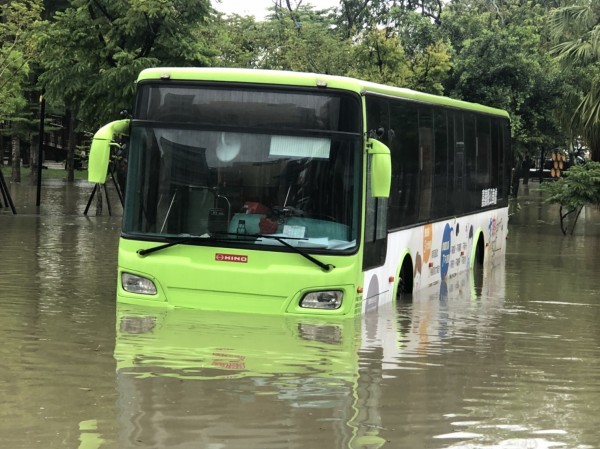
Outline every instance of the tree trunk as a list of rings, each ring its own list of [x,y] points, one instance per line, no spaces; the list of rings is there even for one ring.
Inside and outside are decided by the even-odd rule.
[[[20,154],[20,139],[16,136],[12,136],[12,169],[11,180],[14,182],[21,182],[20,161],[21,161]]]
[[[3,136],[0,136],[0,166],[3,166],[4,164],[4,140]]]
[[[76,142],[75,141],[75,129],[76,123],[75,116],[72,110],[67,110],[68,141],[67,152],[67,181],[71,182],[74,181],[74,159]]]
[[[21,154],[22,166],[25,167],[29,166],[31,162],[30,159],[30,151],[29,144],[30,142],[23,141],[21,145]]]
[[[593,146],[591,150],[591,160],[594,161],[600,161],[600,147],[596,146]]]

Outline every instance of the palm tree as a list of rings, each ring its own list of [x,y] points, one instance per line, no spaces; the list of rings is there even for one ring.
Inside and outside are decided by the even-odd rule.
[[[553,11],[549,20],[549,25],[551,33],[558,43],[553,47],[552,52],[567,69],[576,70],[584,76],[587,86],[582,90],[580,101],[571,118],[571,127],[584,137],[592,152],[592,159],[600,162],[600,76],[597,75],[600,64],[600,0],[579,0],[573,5],[562,7]]]

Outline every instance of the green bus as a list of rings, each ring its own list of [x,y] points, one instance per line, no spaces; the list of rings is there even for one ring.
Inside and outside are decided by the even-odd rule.
[[[355,316],[421,287],[444,284],[459,272],[503,257],[507,232],[510,167],[510,127],[508,114],[501,110],[404,89],[342,77],[295,72],[212,68],[150,68],[139,73],[132,117],[107,124],[94,135],[89,159],[89,182],[105,183],[114,138],[127,139],[127,184],[118,257],[118,299],[121,303],[269,314]]]

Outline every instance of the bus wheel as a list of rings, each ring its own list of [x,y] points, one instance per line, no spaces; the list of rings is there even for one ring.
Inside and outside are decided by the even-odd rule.
[[[413,283],[413,273],[412,262],[410,257],[406,257],[403,262],[401,267],[398,282],[396,299],[400,300],[408,300],[412,297]]]
[[[479,268],[483,267],[484,259],[484,245],[483,238],[480,237],[477,242],[476,250],[475,251],[474,266],[475,268]]]

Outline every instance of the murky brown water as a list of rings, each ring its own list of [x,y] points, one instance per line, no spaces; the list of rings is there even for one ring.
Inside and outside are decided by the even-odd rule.
[[[558,229],[556,210],[541,207],[537,183],[519,197],[520,210],[511,217],[506,263],[485,279],[482,289],[474,289],[467,276],[456,279],[447,292],[425,291],[418,298],[361,320],[330,323],[308,320],[117,308],[114,302],[117,241],[121,217],[114,199],[113,217],[82,214],[91,190],[87,183],[46,182],[40,214],[35,207],[35,190],[26,186],[11,187],[19,215],[0,212],[0,448],[209,448],[502,448],[600,448],[600,279],[596,271],[600,242],[600,212],[588,209],[574,236],[564,238]]]

